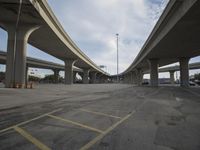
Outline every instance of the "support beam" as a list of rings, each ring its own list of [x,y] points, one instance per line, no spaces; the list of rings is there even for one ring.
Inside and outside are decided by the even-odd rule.
[[[189,60],[191,59],[187,58],[181,58],[179,59],[180,67],[180,83],[182,87],[189,87]]]
[[[99,77],[99,83],[105,83],[105,78],[104,74],[101,74]],[[117,83],[118,83],[118,82],[117,81]]]
[[[129,72],[128,77],[128,84],[132,84],[132,72]]]
[[[60,70],[56,69],[53,70],[54,73],[55,83],[59,83],[59,74]]]
[[[96,83],[101,83],[101,79],[102,75],[103,74],[99,73],[97,74],[96,75]]]
[[[158,59],[151,59],[149,60],[150,70],[150,82],[151,86],[155,86],[154,87],[158,86],[158,67],[159,67],[158,63]]]
[[[78,73],[82,79],[82,84],[83,82],[83,72],[78,72]]]
[[[137,76],[135,71],[132,71],[132,84],[137,84]],[[143,81],[143,78],[142,79]]]
[[[135,70],[136,74],[136,82],[138,86],[141,86],[143,81],[143,72],[141,68],[138,68]]]
[[[170,83],[173,84],[175,83],[175,80],[174,75],[175,71],[169,71],[170,75]]]
[[[25,79],[25,84],[27,88],[27,86],[29,81],[29,77],[28,72],[29,68],[27,64],[26,66],[26,70]]]
[[[68,85],[73,84],[73,66],[76,61],[77,60],[72,59],[68,59],[66,60],[65,61],[65,82],[63,83],[68,84],[70,84]]]
[[[133,84],[133,72],[131,70],[130,75],[130,84]]]
[[[76,83],[76,76],[77,72],[75,71],[73,71],[73,83]]]
[[[89,84],[89,73],[90,69],[86,68],[84,68],[83,71],[83,84]]]
[[[127,74],[124,74],[124,76],[123,83],[127,83]]]
[[[92,72],[90,73],[91,75],[91,83],[94,83],[92,84],[97,83],[96,79],[97,81],[97,72]]]
[[[6,85],[4,85],[8,88],[12,88],[17,86],[19,88],[23,88],[25,87],[26,71],[26,56],[27,42],[30,35],[34,30],[38,29],[38,26],[24,25],[19,25],[21,26],[17,29],[12,25],[7,25],[8,36],[7,49],[6,68]]]

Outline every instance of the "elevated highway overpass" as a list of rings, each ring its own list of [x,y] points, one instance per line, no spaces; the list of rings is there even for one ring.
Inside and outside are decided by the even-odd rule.
[[[24,88],[26,69],[26,47],[28,43],[37,48],[65,62],[65,84],[72,84],[73,78],[73,66],[83,69],[83,82],[88,84],[89,80],[89,73],[93,75],[91,75],[95,80],[97,72],[106,76],[110,75],[105,72],[86,56],[76,45],[64,30],[51,9],[48,4],[46,0],[0,0],[0,27],[8,32],[8,46],[7,50],[6,73],[6,87],[12,87],[16,84],[20,84]]]
[[[180,65],[175,65],[173,66],[166,67],[162,68],[159,68],[158,71],[160,73],[169,72],[170,76],[171,85],[172,83],[173,85],[175,81],[174,77],[174,73],[177,71],[180,71]],[[189,71],[190,70],[200,69],[200,62],[196,62],[194,63],[190,63],[188,69],[189,67]],[[130,76],[124,76],[125,78],[124,82],[127,83],[134,83],[132,82],[136,83],[132,80],[132,76],[128,75]],[[143,74],[147,74],[151,73],[148,71],[150,70],[143,72]],[[116,74],[115,76],[112,76],[116,78]]]
[[[28,57],[27,56],[26,65],[26,76],[27,78],[28,69],[29,67],[33,68],[48,69],[52,70],[54,73],[55,79],[57,79],[56,82],[58,82],[59,72],[61,71],[65,71],[65,66],[61,64],[51,62],[47,61],[34,58]],[[6,62],[6,57],[7,53],[3,51],[0,51],[0,64],[4,64],[5,66]],[[73,66],[73,81],[75,78],[77,72],[78,74],[78,72],[82,74],[83,72],[83,70],[77,67]],[[96,81],[91,81],[94,82]]]
[[[174,80],[174,75],[175,71],[180,71],[180,65],[174,65],[176,66],[172,66],[163,68],[159,68],[159,73],[165,72],[169,72],[170,76],[170,80],[171,84],[174,84],[175,78]],[[200,69],[200,62],[195,62],[197,63],[193,63],[189,64],[189,70]]]
[[[150,81],[152,86],[158,86],[158,72],[159,72],[158,68],[172,63],[179,62],[180,64],[181,86],[185,87],[189,87],[189,71],[188,65],[190,58],[200,55],[200,41],[199,43],[200,35],[200,1],[196,0],[170,0],[167,6],[154,28],[138,55],[131,65],[123,72],[118,76],[125,76],[125,78],[128,78],[129,82],[134,82],[140,85],[141,84],[144,72],[150,71]]]
[[[61,64],[51,62],[39,59],[28,57],[27,56],[26,65],[26,78],[27,76],[28,67],[44,69],[49,69],[53,71],[54,73],[54,75],[57,80],[56,82],[58,82],[59,72],[61,71],[65,71],[65,66]],[[104,75],[100,74],[97,74],[95,79],[93,78],[92,77],[90,73],[90,83],[98,83],[105,82],[106,79]],[[83,69],[81,69],[75,66],[73,66],[73,83],[75,80],[76,74],[79,73],[83,80]],[[6,57],[7,53],[3,51],[0,51],[0,64],[6,64]]]
[[[63,71],[65,70],[65,66],[61,64],[55,63],[48,61],[43,60],[30,57],[27,57],[26,64],[27,62],[26,67],[38,68],[43,69],[49,69],[54,71],[55,70]],[[0,64],[6,64],[6,57],[7,53],[3,51],[0,51]],[[73,71],[76,72],[83,72],[83,70],[75,66],[73,66]]]

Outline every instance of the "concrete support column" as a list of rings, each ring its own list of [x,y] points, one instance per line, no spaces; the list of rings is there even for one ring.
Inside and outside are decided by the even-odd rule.
[[[97,72],[91,72],[91,83],[94,83],[92,84],[96,83],[97,76]]]
[[[73,71],[73,83],[76,83],[76,76],[77,72],[75,71]]]
[[[141,68],[137,68],[136,71],[136,82],[138,86],[141,86],[143,81],[143,72]]]
[[[125,75],[123,75],[121,76],[122,80],[122,83],[125,83]]]
[[[127,83],[128,79],[127,74],[124,74],[124,82],[122,83]]]
[[[159,67],[158,63],[158,59],[151,59],[149,60],[150,68],[150,85],[156,87],[154,86],[158,86],[158,67]]]
[[[102,78],[104,79],[104,83],[108,83],[108,77],[106,75]],[[119,75],[118,78],[119,79]],[[119,81],[121,80],[117,80]]]
[[[28,70],[29,68],[27,64],[26,66],[26,70],[25,79],[25,83],[26,87],[27,87],[29,80]]]
[[[91,71],[87,68],[84,68],[83,71],[83,84],[89,84],[89,71]]]
[[[100,83],[105,83],[105,76],[102,74],[99,79],[100,81]]]
[[[65,60],[65,82],[63,83],[68,84],[73,84],[73,66],[76,61],[77,60],[72,59],[69,59]]]
[[[80,75],[82,79],[82,84],[83,82],[83,72],[79,72],[78,74]]]
[[[6,66],[6,87],[9,88],[16,87],[23,88],[25,87],[26,65],[26,54],[27,42],[30,35],[34,30],[38,29],[39,28],[35,26],[25,25],[19,25],[21,26],[17,29],[15,29],[15,26],[11,25],[6,26],[8,33],[7,51]]]
[[[101,83],[101,78],[102,74],[101,73],[97,73],[99,74],[96,74],[96,83]]]
[[[132,72],[132,84],[136,84],[137,82],[137,77],[136,72]]]
[[[131,70],[130,75],[130,84],[133,84],[133,72]]]
[[[60,70],[56,69],[53,70],[54,73],[55,83],[59,83],[59,74]]]
[[[138,75],[138,85],[141,86],[143,82],[143,73],[142,73]]]
[[[180,64],[180,83],[182,87],[189,87],[189,58],[180,58],[179,62]]]
[[[130,72],[126,74],[126,82],[127,84],[131,84],[131,76],[132,76]]]
[[[131,70],[130,75],[130,84],[133,84],[133,72]]]
[[[175,83],[175,80],[174,75],[175,71],[169,71],[170,75],[170,83],[173,84]]]

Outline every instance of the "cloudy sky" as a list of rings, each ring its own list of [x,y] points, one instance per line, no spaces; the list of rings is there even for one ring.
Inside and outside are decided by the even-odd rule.
[[[141,47],[148,36],[167,3],[167,0],[66,0],[59,0],[59,4],[57,0],[48,0],[51,7],[54,11],[56,15],[66,31],[75,42],[81,49],[84,52],[98,65],[103,65],[107,66],[107,71],[112,74],[116,74],[116,33],[119,33],[120,37],[119,44],[119,68],[120,72],[126,69],[131,63],[138,53]]]
[[[86,54],[98,65],[103,65],[107,66],[106,71],[112,74],[116,74],[116,33],[119,33],[120,37],[119,42],[119,71],[121,72],[125,70],[132,62],[140,50],[144,43],[167,4],[169,0],[58,0],[48,0],[50,6],[60,22],[66,31],[81,50]],[[29,45],[28,46],[28,56],[39,58],[63,64],[63,62]],[[6,50],[7,36],[6,32],[0,29],[0,49]],[[50,71],[45,71],[43,70],[39,73],[53,73]],[[5,68],[1,66],[0,69]]]

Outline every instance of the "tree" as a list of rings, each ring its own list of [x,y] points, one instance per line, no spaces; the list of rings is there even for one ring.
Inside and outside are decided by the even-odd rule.
[[[62,80],[63,79],[59,76],[58,75],[58,79],[55,78],[57,77],[53,74],[51,75],[46,75],[42,80],[45,82],[52,83],[56,83],[57,80],[59,81],[57,82],[61,82]]]
[[[33,81],[36,82],[37,80],[37,82],[41,80],[41,78],[34,76],[29,75],[29,81]]]
[[[196,74],[194,76],[195,81],[196,80],[200,80],[200,73]]]

